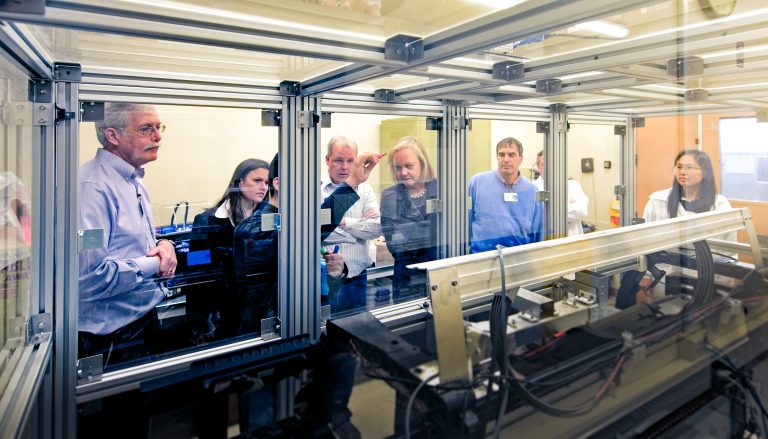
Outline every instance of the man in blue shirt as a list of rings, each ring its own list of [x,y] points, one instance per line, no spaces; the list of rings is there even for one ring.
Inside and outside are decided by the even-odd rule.
[[[470,226],[470,252],[474,253],[496,249],[497,243],[507,247],[537,242],[543,239],[544,223],[544,216],[543,204],[535,199],[538,190],[534,184],[519,174],[519,170],[523,157],[523,145],[516,139],[508,136],[496,145],[498,169],[473,175],[469,183],[469,194],[472,203],[469,214]]]
[[[165,290],[160,281],[173,277],[177,262],[173,243],[165,240],[156,241],[151,206],[148,193],[142,182],[145,164],[156,160],[164,128],[153,106],[127,103],[107,103],[104,120],[96,123],[97,137],[103,147],[97,151],[96,157],[81,166],[79,176],[79,230],[102,230],[104,243],[99,247],[81,250],[79,254],[79,299],[78,322],[80,358],[98,354],[104,354],[104,365],[144,356],[154,352],[154,331],[157,321],[155,306],[165,297]]]

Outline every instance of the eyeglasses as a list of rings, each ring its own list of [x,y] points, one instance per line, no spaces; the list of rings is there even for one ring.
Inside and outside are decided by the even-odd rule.
[[[696,171],[701,170],[701,167],[696,166],[692,165],[684,165],[678,164],[673,168],[678,172],[684,170],[687,172]]]
[[[142,136],[147,137],[151,136],[155,134],[155,132],[163,133],[166,128],[166,124],[159,124],[157,127],[149,125],[142,126],[135,130],[137,132]],[[124,132],[124,129],[115,127],[118,131]]]

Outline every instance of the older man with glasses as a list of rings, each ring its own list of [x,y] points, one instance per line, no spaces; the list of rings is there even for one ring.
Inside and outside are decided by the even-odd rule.
[[[79,358],[102,354],[104,368],[113,364],[147,356],[157,351],[156,336],[157,316],[155,307],[167,294],[160,281],[173,277],[177,263],[173,241],[156,240],[149,195],[142,182],[144,165],[157,159],[164,128],[154,108],[148,105],[124,103],[107,103],[104,120],[96,123],[97,137],[103,147],[97,151],[96,157],[81,166],[79,174],[79,229],[87,233],[100,234],[103,241],[79,252],[79,307],[78,320],[79,342]]]

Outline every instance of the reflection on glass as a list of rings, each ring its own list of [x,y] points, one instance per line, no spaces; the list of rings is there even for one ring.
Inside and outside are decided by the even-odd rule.
[[[411,264],[438,259],[439,210],[435,208],[439,196],[437,180],[433,169],[423,145],[415,137],[403,137],[389,152],[389,161],[390,169],[397,182],[382,193],[381,218],[382,231],[389,251],[394,258],[394,269],[392,281],[392,299],[396,303],[413,298],[426,296],[427,288],[426,272],[406,268]]]
[[[31,108],[25,96],[15,96],[26,89],[27,79],[21,76],[4,58],[0,63],[0,94],[5,117],[0,120],[0,130],[3,134],[0,148],[0,394],[4,394],[5,389],[21,358],[22,348],[25,344],[24,325],[30,314],[30,262],[33,237],[31,233],[32,219],[30,192],[32,184],[31,140]]]

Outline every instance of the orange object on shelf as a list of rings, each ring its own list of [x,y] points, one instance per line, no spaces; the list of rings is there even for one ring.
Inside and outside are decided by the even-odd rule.
[[[610,207],[610,222],[613,227],[619,227],[621,220],[621,204],[619,200],[612,200]]]

